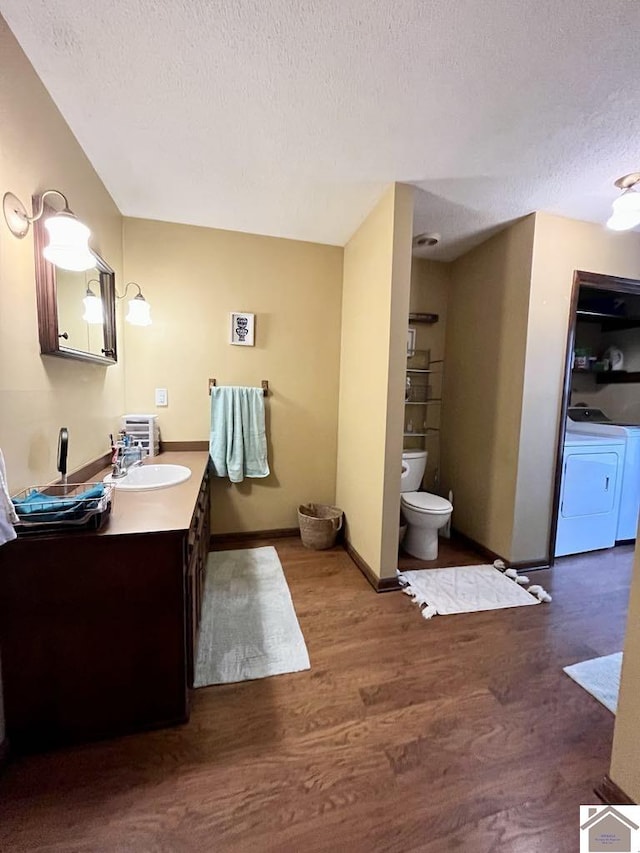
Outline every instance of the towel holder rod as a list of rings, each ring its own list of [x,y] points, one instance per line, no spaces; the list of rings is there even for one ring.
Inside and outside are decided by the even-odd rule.
[[[261,385],[263,391],[263,395],[267,398],[269,391],[269,384],[268,380],[262,380]],[[217,387],[217,382],[215,378],[210,378],[208,385],[209,395],[211,395],[211,390],[213,387]]]

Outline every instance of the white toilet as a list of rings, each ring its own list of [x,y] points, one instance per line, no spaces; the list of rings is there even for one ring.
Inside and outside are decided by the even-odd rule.
[[[401,509],[409,527],[402,544],[403,549],[412,556],[425,560],[435,560],[438,554],[438,532],[450,520],[453,508],[449,500],[420,490],[426,466],[427,450],[403,451],[402,460],[401,491]]]

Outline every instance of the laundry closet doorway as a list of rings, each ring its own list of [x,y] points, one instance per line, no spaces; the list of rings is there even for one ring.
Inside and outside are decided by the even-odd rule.
[[[640,280],[576,271],[574,275],[567,339],[563,396],[559,424],[549,554],[551,565],[556,557],[595,550],[633,541],[636,536],[640,487]]]

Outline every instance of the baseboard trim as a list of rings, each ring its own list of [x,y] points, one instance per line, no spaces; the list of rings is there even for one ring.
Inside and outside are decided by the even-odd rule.
[[[482,556],[489,561],[502,560],[509,568],[513,568],[517,571],[532,571],[538,569],[549,569],[549,564],[544,558],[539,560],[512,562],[501,555],[485,547],[475,540],[455,529],[452,529],[452,534],[464,544],[471,549],[475,550]]]
[[[0,742],[0,772],[4,765],[8,763],[9,755],[9,742],[6,738]]]
[[[635,801],[630,798],[608,775],[604,775],[602,782],[593,789],[596,794],[606,805],[636,805]]]
[[[161,441],[161,452],[176,452],[199,451],[209,451],[209,442],[205,440],[206,441]]]
[[[223,544],[247,543],[258,540],[269,539],[277,539],[295,537],[299,536],[300,532],[298,527],[253,531],[243,531],[231,533],[210,534],[209,550],[223,550],[219,547]]]
[[[371,567],[353,547],[349,541],[345,539],[343,545],[348,555],[361,572],[372,587],[378,593],[394,591],[401,589],[399,582],[397,577],[387,578],[382,578],[378,577]]]
[[[508,563],[509,567],[513,568],[517,571],[533,571],[546,569],[550,569],[549,563],[543,560],[536,560],[532,561],[512,562]]]
[[[398,591],[402,589],[402,588],[396,576],[391,578],[382,578],[378,579],[376,591],[380,593]]]
[[[454,536],[463,544],[467,547],[478,552],[483,557],[489,561],[492,562],[499,559],[506,563],[509,563],[503,556],[487,548],[472,538],[452,527],[452,537]]]

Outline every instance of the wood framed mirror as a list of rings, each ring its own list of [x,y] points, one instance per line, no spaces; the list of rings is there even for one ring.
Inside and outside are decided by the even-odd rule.
[[[43,250],[48,240],[43,220],[56,211],[45,205],[45,215],[34,223],[35,272],[40,349],[41,354],[80,360],[105,365],[115,364],[117,360],[116,321],[115,311],[116,299],[114,270],[96,253],[92,251],[96,261],[95,268],[82,272],[68,271],[56,267],[44,258]],[[83,302],[88,287],[101,298],[103,313],[102,323],[88,323],[83,318]],[[34,196],[34,210],[39,204],[39,197]]]

